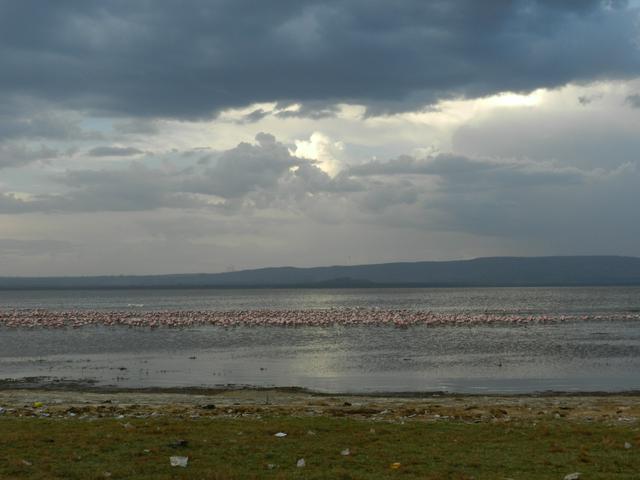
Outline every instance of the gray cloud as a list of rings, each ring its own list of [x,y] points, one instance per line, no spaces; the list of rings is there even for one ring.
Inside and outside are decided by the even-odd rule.
[[[279,225],[309,231],[316,225],[361,227],[390,232],[406,228],[418,236],[427,232],[502,238],[501,242],[524,241],[561,245],[571,253],[570,242],[580,242],[582,254],[597,246],[610,245],[610,252],[629,251],[640,231],[634,219],[640,178],[636,163],[626,163],[612,169],[581,169],[547,161],[512,159],[475,158],[454,154],[440,154],[425,158],[403,156],[383,162],[374,161],[346,169],[332,178],[312,161],[296,157],[270,134],[258,134],[255,144],[243,143],[226,151],[213,152],[210,164],[200,165],[197,156],[188,156],[194,164],[180,169],[163,164],[163,168],[152,168],[132,161],[127,168],[92,170],[70,170],[51,178],[59,188],[59,193],[26,197],[0,192],[0,210],[1,214],[104,212],[148,212],[168,208],[152,220],[140,216],[139,226],[156,241],[182,242],[191,239],[199,242],[224,237],[231,241],[239,235],[256,239],[265,227],[276,234]]]
[[[265,110],[261,108],[253,111],[246,115],[237,122],[243,124],[249,123],[253,123],[257,122],[273,113]]]
[[[397,205],[413,205],[418,201],[421,191],[409,182],[402,183],[387,183],[379,185],[372,185],[359,200],[359,207],[368,212],[372,212],[377,213]]]
[[[432,160],[413,160],[409,157],[365,166],[360,172],[369,179],[365,196],[353,195],[354,206],[362,210],[363,215],[351,217],[350,221],[367,222],[389,228],[411,229],[414,235],[424,232],[445,232],[468,235],[475,240],[492,237],[522,245],[541,245],[544,251],[557,253],[578,252],[589,254],[604,252],[634,251],[633,238],[640,233],[638,222],[628,221],[636,216],[637,191],[640,187],[640,177],[637,163],[627,163],[610,170],[585,170],[564,167],[548,162],[467,159],[454,156],[440,155]],[[461,166],[471,161],[477,164],[468,174]]]
[[[462,185],[473,188],[518,187],[534,185],[542,185],[557,184],[564,185],[584,182],[588,175],[585,171],[570,167],[559,167],[548,162],[539,162],[515,160],[474,159],[459,155],[445,154],[440,154],[424,159],[418,159],[408,156],[402,156],[396,159],[385,162],[374,161],[350,168],[347,174],[355,176],[427,175],[437,177],[442,181],[447,181],[449,188],[453,185]]]
[[[626,103],[632,107],[633,108],[640,108],[640,94],[633,94],[626,97]]]
[[[248,204],[258,207],[265,207],[277,202],[288,201],[292,198],[303,196],[308,192],[343,192],[354,191],[360,188],[358,182],[345,177],[333,179],[308,160],[293,156],[285,145],[279,142],[270,134],[261,133],[256,136],[256,144],[241,143],[237,147],[210,155],[209,161],[203,163],[201,158],[193,158],[194,164],[180,169],[154,169],[133,161],[126,169],[72,170],[51,176],[51,181],[64,189],[58,193],[34,195],[26,199],[7,193],[0,196],[0,213],[129,211],[143,211],[164,208],[189,209],[222,208],[232,212],[243,208]],[[213,203],[206,203],[197,195],[212,196],[218,198]],[[183,152],[187,158],[192,157],[194,151]]]
[[[41,205],[36,202],[22,199],[12,193],[8,193],[0,192],[0,214],[14,214],[29,213],[41,210]]]
[[[454,132],[452,139],[452,146],[455,151],[471,157],[512,158],[527,158],[537,162],[543,162],[553,158],[564,165],[571,165],[589,169],[598,168],[612,169],[621,164],[637,160],[640,149],[640,137],[634,124],[625,117],[625,109],[615,110],[600,109],[592,114],[587,113],[579,114],[565,110],[551,111],[544,109],[511,108],[502,110],[499,114],[477,119],[463,125]]]
[[[118,156],[118,157],[139,155],[145,153],[145,152],[139,149],[132,147],[104,146],[101,146],[93,148],[87,152],[89,156],[97,157]]]
[[[474,97],[507,90],[521,91],[606,78],[626,78],[640,74],[639,52],[635,45],[637,12],[625,2],[592,0],[493,0],[407,1],[392,5],[382,0],[284,0],[269,2],[192,0],[187,3],[164,0],[154,2],[79,0],[55,2],[1,0],[0,5],[0,88],[6,98],[29,98],[87,112],[144,117],[199,118],[209,116],[225,108],[266,101],[333,104],[341,101],[368,105],[370,113],[416,109],[440,99],[461,96]],[[331,109],[303,108],[302,114],[331,115]]]
[[[112,125],[115,132],[126,135],[156,135],[160,130],[157,122],[148,119],[138,118],[129,120],[116,122]]]
[[[185,190],[192,192],[214,195],[226,198],[235,198],[240,197],[253,190],[273,188],[278,182],[280,178],[292,168],[301,164],[304,161],[291,155],[286,146],[276,141],[274,137],[269,134],[261,133],[256,136],[257,145],[242,143],[233,149],[226,151],[219,155],[214,166],[206,169],[203,174],[186,181],[184,185]]]
[[[0,255],[7,256],[11,255],[16,256],[28,256],[67,253],[73,253],[78,246],[70,242],[64,241],[47,239],[27,240],[22,239],[0,238]]]
[[[334,104],[327,104],[326,102],[308,101],[301,105],[298,109],[291,110],[287,109],[288,105],[282,105],[280,110],[276,112],[276,116],[280,118],[308,118],[317,120],[319,119],[335,117],[338,112],[338,107]]]
[[[596,94],[592,95],[582,95],[578,97],[578,103],[581,105],[586,106],[598,100],[602,99],[603,95],[601,94]]]
[[[0,144],[0,169],[10,167],[20,167],[38,161],[47,161],[58,157],[61,153],[56,149],[43,145],[36,147],[28,147],[21,144],[8,143],[4,144]]]
[[[640,233],[637,223],[627,221],[635,215],[634,197],[640,182],[636,165],[629,164],[608,172],[600,172],[591,176],[589,181],[581,184],[557,185],[538,185],[527,188],[461,189],[456,191],[447,190],[445,194],[436,196],[430,203],[433,214],[433,228],[483,235],[501,236],[516,239],[526,239],[530,241],[542,241],[549,245],[562,245],[566,252],[578,249],[591,248],[591,253],[599,251],[613,252],[621,248],[628,248],[630,239]],[[610,195],[613,190],[617,195]]]
[[[161,208],[201,208],[203,204],[189,194],[177,190],[178,181],[173,174],[150,168],[134,163],[127,168],[119,170],[73,170],[55,176],[51,179],[61,186],[65,187],[65,191],[57,193],[33,195],[25,199],[9,193],[0,193],[0,213],[11,214],[18,214],[39,212],[52,213],[101,212],[111,211],[122,212],[155,210]]]
[[[361,182],[353,178],[346,172],[341,173],[333,178],[316,165],[309,162],[303,162],[298,165],[293,174],[289,176],[288,187],[298,191],[315,193],[318,192],[325,192],[342,193],[362,191],[365,187]]]
[[[312,101],[307,101],[301,104],[289,103],[284,103],[280,102],[273,110],[267,110],[259,108],[245,115],[235,122],[242,124],[248,124],[257,122],[269,116],[283,119],[292,118],[304,118],[316,120],[335,117],[339,111],[338,105],[324,102]],[[289,108],[294,106],[297,108]]]
[[[72,212],[77,211],[129,211],[152,210],[160,208],[193,208],[200,207],[201,203],[188,194],[178,191],[176,179],[174,174],[148,168],[135,163],[123,170],[84,170],[70,171],[56,178],[59,183],[70,188],[71,192],[55,196],[39,198],[40,203],[48,210]]]
[[[100,133],[85,130],[81,128],[79,118],[75,115],[68,115],[44,111],[32,105],[14,105],[5,112],[0,112],[0,141],[26,138],[39,140],[81,140],[96,139],[101,137]]]

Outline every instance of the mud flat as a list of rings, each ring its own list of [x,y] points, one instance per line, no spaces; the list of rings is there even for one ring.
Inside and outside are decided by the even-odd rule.
[[[0,402],[5,416],[66,417],[70,413],[96,418],[125,416],[139,418],[162,415],[185,417],[243,417],[275,415],[350,417],[380,421],[428,421],[499,422],[559,419],[578,422],[615,423],[638,425],[640,420],[640,392],[622,394],[561,394],[552,392],[536,395],[451,395],[439,393],[413,393],[398,395],[325,395],[294,388],[268,389],[245,388],[241,389],[101,390],[91,390],[91,386],[80,390],[73,390],[73,385],[60,385],[58,389],[12,389],[0,389]]]

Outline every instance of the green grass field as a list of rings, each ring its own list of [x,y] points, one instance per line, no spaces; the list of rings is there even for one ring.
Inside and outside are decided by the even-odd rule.
[[[174,417],[109,419],[0,418],[0,479],[249,479],[253,478],[356,479],[465,479],[490,480],[563,479],[567,473],[581,472],[581,480],[640,479],[640,433],[637,426],[576,423],[559,419],[536,422],[486,423],[467,423],[454,421],[389,423],[345,418],[276,416],[264,418],[213,418],[183,419]],[[170,467],[169,456],[189,456],[187,468]],[[295,462],[304,457],[307,466],[298,469]],[[280,431],[288,433],[285,438],[276,438],[274,434]],[[187,441],[185,446],[171,445],[181,440]],[[341,455],[341,451],[348,448],[351,455]],[[399,468],[390,467],[397,461]]]

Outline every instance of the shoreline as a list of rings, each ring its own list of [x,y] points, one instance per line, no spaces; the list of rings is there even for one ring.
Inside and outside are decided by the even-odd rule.
[[[258,394],[266,392],[275,392],[313,396],[319,398],[330,397],[377,398],[416,399],[431,398],[558,398],[591,397],[601,398],[614,397],[628,397],[640,399],[640,390],[605,391],[601,390],[546,390],[526,392],[484,392],[478,393],[445,391],[441,390],[351,392],[347,391],[327,392],[299,386],[267,386],[232,384],[208,387],[200,386],[187,386],[165,387],[160,386],[140,387],[122,387],[111,385],[100,385],[89,379],[70,380],[47,377],[24,377],[13,379],[0,379],[0,397],[3,392],[13,391],[68,392],[100,394],[159,394],[205,395],[212,396],[221,395],[231,392],[254,392]]]
[[[574,422],[623,424],[637,426],[640,421],[640,392],[629,392],[622,394],[586,394],[502,395],[451,395],[443,394],[412,396],[322,394],[290,388],[270,389],[233,389],[210,391],[151,391],[147,390],[109,391],[26,389],[10,389],[0,387],[0,417],[78,418],[144,418],[162,416],[198,418],[203,417],[239,417],[260,418],[266,416],[323,417],[346,417],[386,422],[407,421],[449,421],[471,423],[553,420],[566,420]]]

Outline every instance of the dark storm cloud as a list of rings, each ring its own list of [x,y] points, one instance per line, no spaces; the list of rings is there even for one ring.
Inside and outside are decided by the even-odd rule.
[[[282,0],[269,2],[208,0],[175,1],[71,0],[48,2],[33,0],[0,0],[0,89],[5,97],[29,98],[78,110],[116,115],[189,118],[206,117],[222,109],[268,101],[309,104],[347,102],[367,104],[370,113],[416,109],[442,98],[484,95],[507,90],[521,91],[605,78],[625,78],[640,73],[639,53],[634,43],[637,34],[636,15],[625,2],[592,0],[408,0],[400,3],[377,0]],[[331,109],[304,109],[298,114],[331,115]]]
[[[132,147],[103,146],[95,147],[88,151],[88,155],[95,157],[118,156],[120,157],[125,156],[130,156],[139,155],[145,153],[145,152],[139,149]]]

